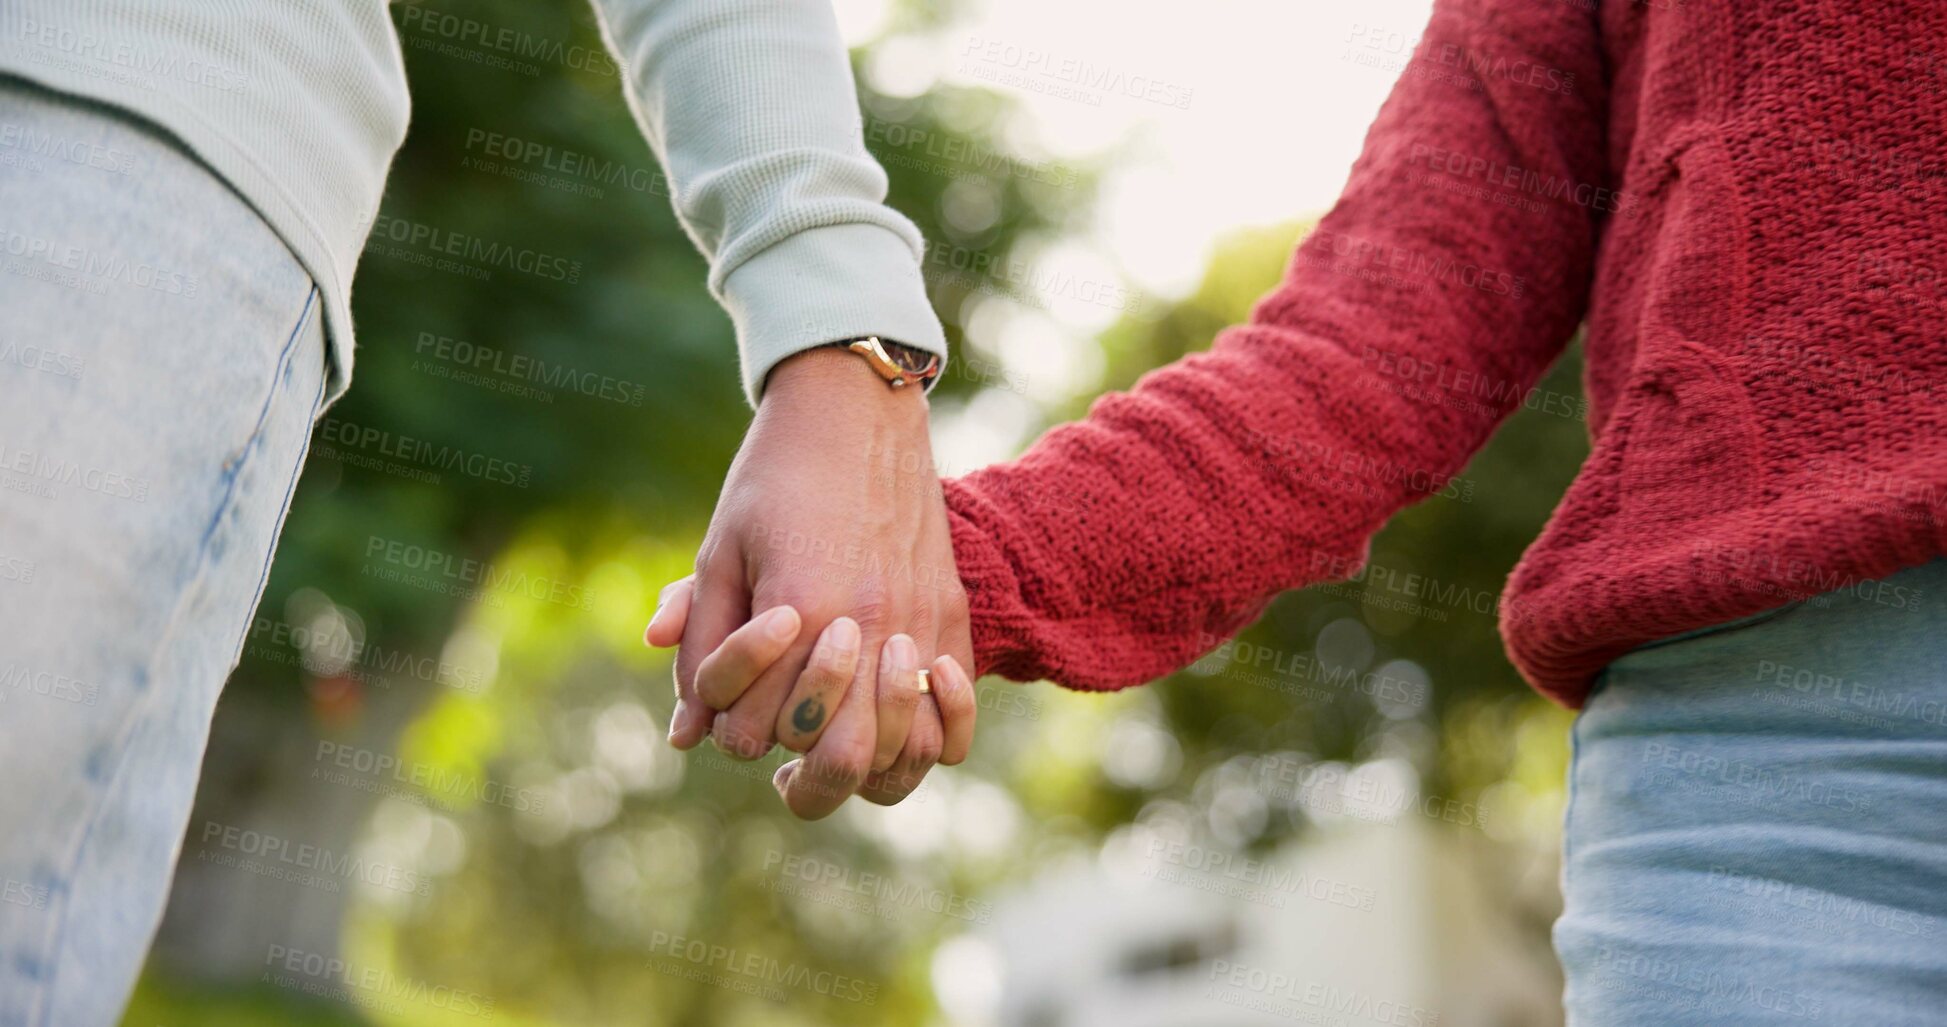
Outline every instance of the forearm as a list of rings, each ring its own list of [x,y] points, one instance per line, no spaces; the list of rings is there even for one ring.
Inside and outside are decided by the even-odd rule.
[[[921,240],[912,223],[885,205],[887,177],[864,148],[855,87],[828,0],[593,0],[623,66],[631,108],[666,170],[678,215],[710,263],[710,286],[736,322],[747,395],[755,405],[769,371],[788,356],[825,342],[873,334],[946,357],[944,336],[926,297],[920,272]]]
[[[1015,462],[947,483],[958,567],[968,589],[979,667],[1015,678],[1047,677],[1076,688],[1104,689],[1142,682],[1186,664],[1255,617],[1278,591],[1357,573],[1371,535],[1401,508],[1442,489],[1522,398],[1572,333],[1586,302],[1601,211],[1576,200],[1587,188],[1511,207],[1470,168],[1501,168],[1503,179],[1595,187],[1604,181],[1602,64],[1591,15],[1572,6],[1442,0],[1422,46],[1490,56],[1514,51],[1574,74],[1577,91],[1546,93],[1510,79],[1424,75],[1409,67],[1375,126],[1342,199],[1297,252],[1283,284],[1259,304],[1250,324],[1223,332],[1211,350],[1149,375],[1129,393],[1105,397],[1081,423],[1058,428]],[[1446,171],[1451,154],[1463,155],[1459,175]]]

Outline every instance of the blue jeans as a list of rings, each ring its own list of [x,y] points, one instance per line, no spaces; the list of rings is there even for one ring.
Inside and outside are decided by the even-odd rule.
[[[1568,980],[1566,1003],[1571,1026],[1805,1024],[1888,1026],[1947,1023],[1947,601],[1947,560],[1937,560],[1883,580],[1640,648],[1607,667],[1575,727],[1563,871],[1566,908],[1553,933]]]
[[[0,405],[0,1027],[101,1027],[118,1021],[161,915],[189,813],[213,711],[224,680],[235,666],[320,404],[326,369],[318,297],[308,274],[258,216],[220,181],[161,135],[104,110],[0,78]]]

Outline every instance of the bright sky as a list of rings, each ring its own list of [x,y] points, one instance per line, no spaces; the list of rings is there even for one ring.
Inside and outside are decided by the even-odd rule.
[[[1149,296],[1169,298],[1187,293],[1212,257],[1216,240],[1241,227],[1283,222],[1325,211],[1337,197],[1373,116],[1402,68],[1430,12],[1430,0],[1362,0],[1357,4],[1297,0],[969,0],[963,18],[937,34],[879,41],[865,72],[881,92],[913,96],[940,82],[986,87],[1018,98],[1025,116],[1003,135],[1026,158],[1064,162],[1121,146],[1133,148],[1109,167],[1094,225],[1081,238],[1058,240],[1032,258],[1038,265],[1079,268],[1086,276],[1125,281]],[[1037,367],[1025,398],[1048,401],[1091,388],[1100,354],[1089,338],[1117,316],[1104,306],[1056,302],[1043,311],[996,302],[968,317],[969,339],[1007,364]],[[986,437],[946,446],[943,461],[976,464],[1008,455],[1034,419],[1019,397],[991,388],[975,420]],[[893,0],[835,0],[842,28],[852,46],[881,39]]]
[[[1202,269],[1212,240],[1238,226],[1271,223],[1321,211],[1337,196],[1364,134],[1430,12],[1430,0],[1362,0],[1358,5],[1292,0],[972,0],[967,18],[938,37],[898,42],[868,71],[877,80],[897,77],[913,92],[940,78],[956,84],[987,86],[1020,98],[1029,117],[1019,141],[1059,159],[1097,152],[1125,139],[1138,141],[1143,156],[1113,169],[1096,241],[1120,255],[1127,272],[1144,288],[1175,294]],[[836,0],[843,27],[855,44],[880,34],[889,0]],[[1152,84],[1151,100],[1099,85],[1118,82],[1138,93]],[[1037,91],[1019,81],[1085,94],[1080,98]],[[1012,73],[1016,83],[988,78]]]

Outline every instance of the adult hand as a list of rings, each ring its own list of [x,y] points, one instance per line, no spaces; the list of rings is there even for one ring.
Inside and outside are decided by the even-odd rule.
[[[909,637],[899,633],[890,638],[880,661],[877,724],[882,750],[898,753],[891,765],[867,775],[858,795],[883,806],[899,802],[914,790],[934,764],[957,765],[968,756],[977,716],[972,681],[953,657],[942,655],[930,667],[931,688],[922,694],[918,670],[908,656],[914,645]],[[728,666],[740,677],[753,678],[774,663],[796,637],[802,620],[792,607],[776,606],[732,633],[705,659],[697,674],[706,679]],[[804,811],[826,798],[842,803],[845,794],[831,795],[819,776],[804,769],[807,762],[819,758],[814,755],[782,765],[772,782],[791,809]],[[680,642],[690,610],[690,578],[685,578],[666,589],[644,638],[652,645],[667,647]],[[848,634],[849,618],[839,618],[815,647],[810,663],[844,674],[844,662],[856,660],[856,653],[833,640],[835,630]],[[929,706],[936,718],[914,716],[921,705]]]
[[[802,352],[774,368],[754,421],[724,486],[691,583],[676,670],[680,702],[671,727],[671,743],[687,750],[708,734],[728,754],[750,760],[766,754],[774,740],[808,756],[782,778],[793,811],[807,818],[823,817],[877,773],[874,795],[894,801],[919,783],[904,771],[930,763],[928,749],[946,744],[936,702],[917,700],[903,745],[890,725],[882,738],[874,708],[882,663],[889,659],[914,670],[940,655],[954,656],[962,668],[973,665],[965,598],[954,569],[944,504],[931,462],[924,395],[916,388],[890,389],[855,355],[833,347]],[[794,608],[802,622],[782,656],[762,669],[728,660],[704,664],[734,630],[780,605]],[[660,610],[649,634],[673,632]],[[906,636],[912,652],[886,646],[896,633]],[[811,661],[815,646],[829,649],[830,660]]]

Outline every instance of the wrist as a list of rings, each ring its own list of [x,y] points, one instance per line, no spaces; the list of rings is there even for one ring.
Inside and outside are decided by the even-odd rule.
[[[777,363],[768,374],[759,403],[759,411],[774,410],[782,414],[809,409],[827,417],[842,415],[872,417],[892,421],[926,421],[927,403],[923,388],[915,386],[892,388],[863,358],[841,346],[821,346],[801,351]]]

